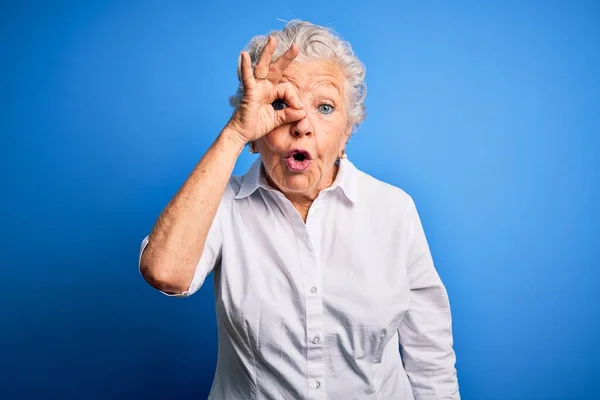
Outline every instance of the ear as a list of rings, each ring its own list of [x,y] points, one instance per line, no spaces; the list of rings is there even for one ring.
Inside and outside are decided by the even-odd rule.
[[[351,125],[346,129],[345,134],[346,138],[347,137],[346,141],[348,140],[352,132],[352,125]]]
[[[249,146],[249,150],[251,154],[255,154],[259,152],[256,150],[256,146],[254,141],[250,141],[248,144]]]
[[[342,148],[345,148],[350,138],[352,131],[352,125],[345,130],[342,140],[343,143]]]

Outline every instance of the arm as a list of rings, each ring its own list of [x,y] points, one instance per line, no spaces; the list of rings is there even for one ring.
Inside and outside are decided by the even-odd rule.
[[[410,308],[398,331],[404,365],[416,400],[456,400],[460,399],[453,346],[451,311],[447,292],[435,268],[430,251],[416,207],[411,198],[408,214],[409,233],[408,238],[407,272],[410,288]]]
[[[213,247],[218,247],[219,239],[219,228],[211,229],[236,161],[245,143],[236,132],[225,128],[194,169],[180,189],[167,205],[157,220],[149,236],[142,244],[140,260],[140,272],[150,285],[168,294],[181,294],[189,288],[204,251],[206,242],[210,230]],[[211,248],[212,260],[207,260],[207,264],[214,264],[217,251]],[[205,274],[211,271],[213,265],[208,265]]]
[[[244,90],[242,99],[234,114],[215,142],[199,162],[183,185],[158,218],[148,238],[144,239],[140,253],[139,265],[140,271],[149,284],[167,294],[186,295],[198,288],[206,275],[214,266],[221,250],[222,238],[220,232],[218,211],[224,200],[224,194],[238,156],[247,142],[257,140],[279,126],[302,119],[306,115],[295,88],[288,82],[279,83],[282,73],[298,54],[298,46],[292,45],[276,62],[271,62],[278,42],[271,36],[262,51],[253,71],[250,55],[243,51],[240,56],[240,75]],[[282,99],[290,106],[276,111],[272,104],[275,99]],[[264,78],[254,79],[255,70],[257,75]]]

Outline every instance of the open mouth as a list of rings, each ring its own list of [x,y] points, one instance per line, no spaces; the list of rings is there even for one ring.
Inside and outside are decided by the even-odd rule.
[[[292,171],[297,172],[301,172],[307,169],[312,159],[311,155],[308,151],[299,149],[294,149],[287,154],[286,161],[288,168]]]
[[[296,149],[288,153],[288,158],[292,158],[296,161],[302,162],[303,161],[307,160],[311,160],[312,158],[309,152],[305,150]]]

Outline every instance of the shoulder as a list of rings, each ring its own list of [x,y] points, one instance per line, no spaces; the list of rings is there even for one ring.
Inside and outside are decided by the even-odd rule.
[[[370,175],[363,171],[357,169],[358,189],[360,200],[370,207],[390,211],[394,210],[402,213],[414,207],[414,201],[411,195],[402,188],[389,183]]]
[[[254,161],[245,173],[240,175],[232,174],[227,186],[233,197],[237,199],[248,198],[260,185],[260,178],[262,162],[259,157],[258,159]]]
[[[373,229],[372,234],[382,243],[392,243],[396,244],[406,242],[410,236],[415,223],[416,207],[413,198],[404,188],[397,186],[359,170],[357,174],[358,197],[357,218]]]
[[[227,186],[228,190],[230,190],[234,195],[238,193],[246,177],[246,174],[242,175],[232,175],[229,180]]]

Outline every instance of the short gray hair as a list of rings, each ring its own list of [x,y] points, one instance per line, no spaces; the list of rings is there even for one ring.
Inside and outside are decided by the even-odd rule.
[[[354,54],[352,47],[348,42],[341,39],[332,29],[313,24],[309,22],[297,20],[292,20],[287,23],[282,31],[273,31],[269,34],[277,38],[277,47],[273,55],[273,60],[277,59],[294,43],[300,48],[296,61],[304,61],[322,59],[332,59],[341,67],[345,77],[346,110],[349,123],[354,131],[366,117],[364,101],[366,97],[365,67]],[[269,35],[254,36],[245,49],[250,55],[254,67]],[[236,95],[230,98],[230,103],[234,108],[238,107],[243,96],[243,86],[241,82],[241,73],[239,60],[237,72],[240,82]]]

